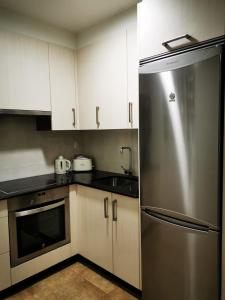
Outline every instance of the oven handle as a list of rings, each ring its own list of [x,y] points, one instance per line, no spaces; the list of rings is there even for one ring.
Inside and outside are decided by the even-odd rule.
[[[24,211],[15,212],[16,218],[27,216],[35,214],[46,211],[50,210],[63,205],[65,204],[65,200],[62,200],[62,201],[49,205],[33,209]]]

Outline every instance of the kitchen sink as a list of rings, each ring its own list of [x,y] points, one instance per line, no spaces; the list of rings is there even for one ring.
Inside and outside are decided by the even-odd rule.
[[[111,177],[107,177],[94,180],[95,183],[106,186],[113,187],[127,186],[128,185],[137,184],[137,179],[133,178],[128,178],[120,176],[109,176]]]

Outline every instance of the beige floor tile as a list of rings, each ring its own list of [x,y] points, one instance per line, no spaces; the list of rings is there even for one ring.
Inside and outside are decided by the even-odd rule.
[[[108,294],[104,296],[102,300],[134,300],[138,299],[134,297],[128,293],[123,290],[119,288],[114,289],[112,292],[111,292]]]
[[[133,300],[137,298],[135,298],[122,290],[112,283],[90,269],[80,263],[76,263],[40,281],[20,292],[6,299],[9,300]]]
[[[109,293],[114,290],[116,286],[114,284],[107,280],[103,277],[93,271],[89,269],[86,269],[82,276],[88,281],[98,288],[104,292],[108,294]]]

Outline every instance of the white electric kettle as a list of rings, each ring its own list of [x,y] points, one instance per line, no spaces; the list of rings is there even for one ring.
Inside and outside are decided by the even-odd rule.
[[[64,174],[69,170],[71,166],[71,162],[63,157],[64,156],[59,156],[55,161],[55,173],[58,174]]]

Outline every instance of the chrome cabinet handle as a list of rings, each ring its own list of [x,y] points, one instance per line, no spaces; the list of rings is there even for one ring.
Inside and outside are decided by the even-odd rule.
[[[131,102],[129,102],[129,122],[131,125],[132,127],[133,123],[133,103]]]
[[[175,41],[182,39],[192,40],[193,39],[189,34],[185,34],[185,35],[180,36],[170,40],[163,42],[162,45],[167,48],[170,46],[168,44]]]
[[[107,197],[105,198],[104,199],[104,216],[105,218],[109,218],[108,207],[108,197]]]
[[[73,123],[72,124],[75,129],[76,123],[76,117],[75,108],[72,108],[73,116]]]
[[[99,114],[100,107],[98,106],[96,106],[96,124],[98,129],[100,127]]]
[[[113,217],[113,221],[117,221],[118,217],[117,219],[117,200],[113,200],[112,203],[112,209]]]

